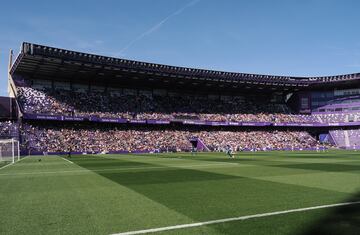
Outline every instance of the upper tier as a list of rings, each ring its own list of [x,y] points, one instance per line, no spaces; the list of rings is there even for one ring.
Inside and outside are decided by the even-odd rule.
[[[342,75],[318,77],[297,77],[253,74],[207,70],[174,66],[122,59],[90,54],[29,43],[24,42],[22,46],[19,54],[12,66],[10,72],[12,75],[17,74],[24,74],[28,76],[42,79],[73,80],[83,81],[94,80],[100,83],[105,84],[134,86],[159,87],[165,87],[174,86],[194,88],[202,88],[207,90],[218,89],[268,89],[272,91],[277,90],[297,90],[307,88],[317,88],[347,86],[357,85],[360,78],[360,73]]]
[[[57,115],[81,117],[88,117],[109,118],[139,120],[173,120],[197,123],[208,121],[214,122],[233,123],[245,122],[268,123],[272,123],[276,124],[283,123],[297,123],[300,127],[304,124],[331,124],[342,125],[359,125],[360,119],[360,112],[325,114],[303,115],[290,114],[290,110],[285,103],[279,102],[264,101],[258,97],[227,97],[227,99],[211,99],[207,97],[179,95],[175,96],[144,95],[128,94],[113,94],[105,92],[87,92],[71,90],[67,90],[35,89],[31,87],[22,87],[17,87],[18,98],[17,96],[20,109],[24,114],[31,114],[40,115],[38,119],[42,119],[44,115]]]

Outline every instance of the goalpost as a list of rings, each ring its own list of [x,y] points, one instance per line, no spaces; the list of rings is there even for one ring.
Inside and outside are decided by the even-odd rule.
[[[14,139],[0,139],[0,162],[8,162],[13,163],[19,160],[20,160],[20,152],[19,141]]]

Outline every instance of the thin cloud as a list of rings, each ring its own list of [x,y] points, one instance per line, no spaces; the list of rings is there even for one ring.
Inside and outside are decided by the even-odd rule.
[[[185,10],[190,7],[196,4],[202,0],[193,0],[184,6],[180,8],[171,14],[166,17],[162,20],[147,30],[131,41],[117,53],[114,55],[117,56],[124,55],[124,52],[134,45],[137,42],[141,40],[145,37],[151,34],[160,28],[170,19],[180,14]]]

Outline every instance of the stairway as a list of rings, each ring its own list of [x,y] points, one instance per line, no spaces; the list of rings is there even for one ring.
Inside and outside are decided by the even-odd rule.
[[[344,130],[344,137],[345,143],[345,147],[350,147],[350,145],[349,134],[347,130]]]

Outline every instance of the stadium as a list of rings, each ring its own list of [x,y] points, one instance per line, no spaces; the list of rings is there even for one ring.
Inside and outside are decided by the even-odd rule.
[[[359,234],[359,180],[360,160],[357,151],[360,147],[360,73],[321,77],[296,77],[238,73],[181,67],[115,58],[24,42],[18,55],[9,54],[8,97],[1,97],[0,181],[2,186],[1,200],[0,234],[142,234],[147,233],[170,234]]]

